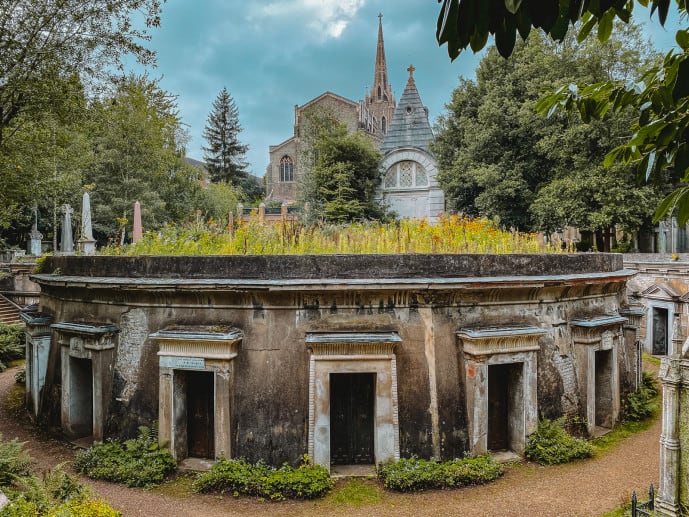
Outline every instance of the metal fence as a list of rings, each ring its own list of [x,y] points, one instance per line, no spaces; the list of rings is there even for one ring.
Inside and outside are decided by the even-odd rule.
[[[654,515],[654,506],[655,492],[653,484],[651,484],[649,490],[649,500],[645,502],[639,503],[637,497],[636,493],[634,490],[632,494],[631,505],[631,517],[649,517]]]

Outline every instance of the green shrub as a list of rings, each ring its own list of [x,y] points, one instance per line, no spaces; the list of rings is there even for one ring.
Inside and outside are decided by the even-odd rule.
[[[547,419],[541,420],[536,431],[529,437],[525,451],[525,456],[529,459],[545,465],[561,464],[577,459],[590,457],[593,452],[593,446],[586,440],[573,437],[566,432],[563,424],[564,418],[552,421]]]
[[[0,517],[118,517],[122,515],[102,501],[92,498],[89,489],[80,484],[75,477],[70,476],[63,469],[61,464],[52,470],[45,473],[41,479],[31,474],[16,478],[16,489],[11,489],[8,493],[11,502],[0,510]]]
[[[231,492],[237,495],[251,495],[272,500],[297,499],[312,499],[324,496],[334,485],[327,469],[319,465],[313,465],[306,455],[300,466],[296,468],[286,464],[279,468],[273,468],[262,463],[251,464],[242,459],[232,460],[222,459],[212,467],[210,471],[199,476],[193,483],[193,490],[197,492],[219,492],[224,493]]]
[[[25,358],[25,347],[24,328],[23,324],[13,324],[11,325],[0,323],[0,372],[5,370],[10,361]]]
[[[377,472],[379,477],[383,482],[386,488],[404,492],[428,489],[449,488],[483,484],[493,481],[502,475],[504,471],[503,467],[489,455],[471,457],[444,462],[438,462],[434,460],[424,460],[413,457],[378,465]]]
[[[168,449],[159,447],[156,434],[146,427],[141,426],[137,438],[128,440],[123,443],[112,441],[96,444],[92,447],[78,453],[73,468],[89,477],[124,484],[130,487],[142,487],[155,485],[161,483],[167,475],[175,470],[176,465]]]
[[[0,486],[8,486],[14,482],[17,477],[25,476],[29,474],[29,467],[32,460],[30,456],[23,450],[24,442],[19,442],[16,438],[6,442],[2,442],[2,434],[0,434]]]
[[[657,381],[650,372],[643,372],[641,385],[639,387],[638,391],[631,393],[627,396],[626,419],[630,421],[642,421],[652,416],[658,405],[657,399],[658,393]]]

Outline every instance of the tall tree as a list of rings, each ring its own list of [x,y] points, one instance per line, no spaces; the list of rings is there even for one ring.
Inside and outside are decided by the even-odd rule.
[[[217,182],[222,181],[234,185],[238,185],[248,176],[245,156],[249,146],[240,143],[238,136],[242,130],[239,120],[238,108],[225,86],[223,88],[213,103],[203,135],[208,143],[208,147],[204,147],[204,159],[212,181]]]
[[[546,119],[535,113],[535,106],[543,89],[567,81],[586,81],[630,77],[654,55],[640,38],[636,26],[631,26],[604,45],[590,44],[578,47],[571,37],[557,45],[535,33],[527,42],[517,44],[511,57],[504,60],[493,47],[479,65],[476,81],[462,81],[454,93],[446,115],[440,118],[435,147],[440,167],[439,180],[454,209],[471,214],[498,218],[502,224],[528,230],[542,230],[549,232],[568,224],[602,234],[616,224],[634,231],[651,216],[654,202],[660,201],[659,194],[650,187],[636,186],[631,170],[622,168],[607,173],[603,171],[602,157],[628,134],[630,115],[625,113],[607,117],[605,121],[587,127],[577,116],[559,116]],[[620,201],[628,203],[626,207],[617,206]]]
[[[126,219],[131,225],[134,201],[141,201],[143,224],[150,228],[183,217],[180,207],[193,211],[192,202],[184,197],[187,191],[195,189],[199,174],[183,158],[183,136],[175,99],[146,77],[129,75],[120,79],[111,95],[93,103],[91,113],[94,144],[94,164],[85,181],[95,184],[92,197],[94,236],[102,242],[115,237],[119,229],[118,219]]]
[[[312,113],[306,126],[310,128],[305,137],[308,143],[304,155],[308,164],[304,184],[304,201],[309,203],[311,208],[310,214],[316,219],[339,223],[359,220],[382,219],[386,217],[385,209],[376,199],[377,189],[380,183],[380,154],[375,148],[369,138],[360,133],[347,134],[347,126],[334,120],[329,113]]]
[[[686,0],[674,0],[676,12],[685,25],[675,35],[680,50],[668,52],[661,65],[647,67],[638,74],[636,80],[624,82],[615,78],[589,86],[572,84],[561,87],[538,106],[542,112],[551,114],[559,107],[571,111],[579,111],[584,120],[603,118],[610,111],[622,111],[630,108],[636,112],[628,139],[609,152],[603,164],[610,166],[616,163],[635,166],[639,177],[645,179],[665,175],[668,168],[675,170],[681,183],[658,207],[655,214],[656,220],[672,212],[676,213],[680,226],[689,221],[689,105],[689,49],[688,4]],[[501,55],[508,56],[514,51],[517,31],[525,40],[534,28],[541,30],[554,40],[561,41],[574,23],[581,21],[578,31],[578,40],[583,41],[595,30],[599,41],[604,42],[611,36],[615,18],[629,23],[635,3],[651,7],[651,13],[657,13],[660,24],[664,25],[672,4],[670,0],[603,0],[525,2],[509,0],[495,2],[444,0],[438,19],[436,36],[440,45],[445,44],[452,59],[469,46],[476,52],[484,47],[490,34],[495,35],[495,41]]]
[[[44,111],[46,106],[53,106],[60,92],[51,81],[45,80],[57,69],[65,76],[73,74],[85,80],[104,78],[113,67],[119,67],[123,55],[132,55],[143,64],[153,63],[155,55],[141,44],[151,38],[147,29],[159,25],[162,0],[1,0],[0,5],[0,144],[18,131],[21,113]],[[134,21],[143,18],[144,26]]]

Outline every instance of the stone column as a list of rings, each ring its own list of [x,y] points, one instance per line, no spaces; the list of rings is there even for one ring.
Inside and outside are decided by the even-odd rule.
[[[132,242],[135,243],[142,238],[143,231],[142,224],[141,209],[140,202],[136,201],[134,205],[134,216],[133,223]]]
[[[488,418],[488,398],[487,393],[488,367],[486,362],[470,356],[465,359],[465,374],[466,400],[469,434],[469,450],[472,454],[479,455],[487,452]]]
[[[81,237],[79,241],[81,252],[85,255],[91,255],[95,254],[95,246],[96,242],[92,234],[92,220],[90,204],[90,197],[88,192],[84,192],[83,196],[82,205]]]
[[[662,416],[662,428],[660,440],[660,481],[657,499],[655,505],[656,510],[662,515],[677,516],[681,515],[679,503],[680,448],[679,433],[679,392],[681,381],[681,361],[678,356],[662,358],[661,367],[659,376],[662,384],[663,395]]]

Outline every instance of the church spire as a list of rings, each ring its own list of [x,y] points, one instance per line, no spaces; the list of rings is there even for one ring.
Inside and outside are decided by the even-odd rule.
[[[382,12],[378,16],[379,20],[378,35],[376,57],[372,94],[376,96],[378,100],[381,100],[383,95],[387,93],[387,97],[391,98],[388,91],[389,87],[387,73],[387,69],[384,45],[382,22]]]
[[[388,127],[393,115],[396,103],[388,80],[388,76],[384,44],[382,22],[382,13],[378,15],[379,22],[373,85],[366,96],[366,105],[368,110],[374,118],[377,137],[382,138],[387,132]]]

